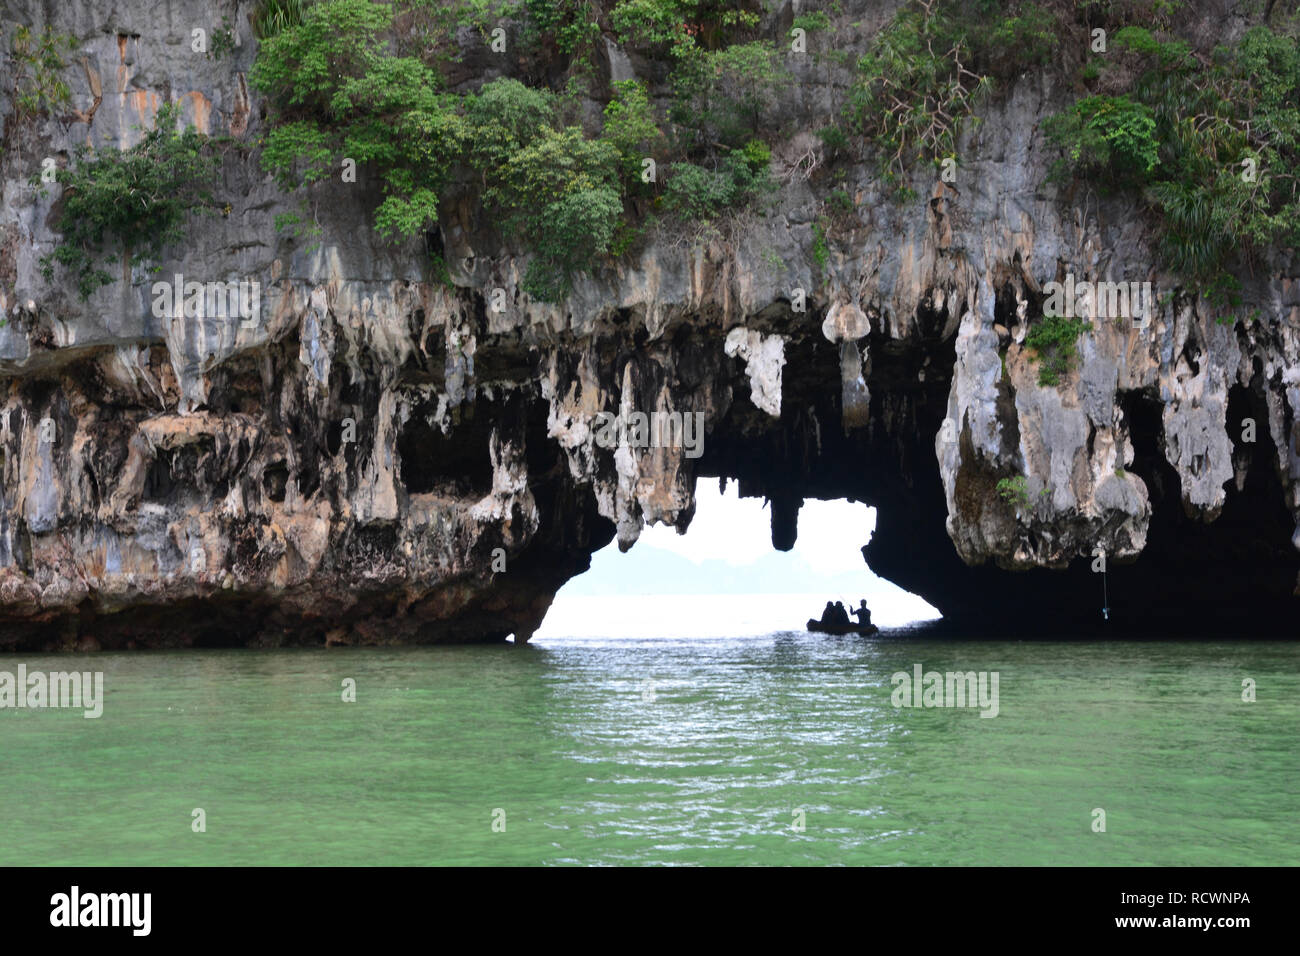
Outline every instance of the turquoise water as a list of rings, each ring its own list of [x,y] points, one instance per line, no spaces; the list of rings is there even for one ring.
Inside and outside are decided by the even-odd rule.
[[[553,640],[542,646],[182,652],[0,657],[0,670],[98,669],[105,673],[104,717],[87,721],[78,710],[0,710],[0,864],[1077,864],[1256,865],[1300,862],[1300,643],[1085,643],[897,641],[779,634],[745,639]],[[998,671],[1000,714],[991,720],[969,708],[902,709],[892,706],[890,676],[919,662],[928,670]],[[1241,701],[1243,677],[1257,681],[1257,702]],[[341,701],[343,679],[356,680],[356,703]],[[206,811],[206,833],[191,832],[193,809]],[[1106,833],[1091,831],[1094,807],[1106,812]]]

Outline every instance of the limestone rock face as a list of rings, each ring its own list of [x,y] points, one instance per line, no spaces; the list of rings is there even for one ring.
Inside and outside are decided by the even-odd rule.
[[[70,32],[80,44],[65,73],[74,104],[59,117],[20,117],[8,84],[0,84],[0,462],[0,647],[132,646],[494,640],[533,632],[558,588],[613,538],[629,549],[647,523],[690,524],[696,478],[722,475],[772,502],[773,543],[790,548],[802,499],[847,496],[879,507],[876,535],[863,552],[872,568],[952,614],[1032,624],[1047,614],[1096,618],[1101,589],[1089,566],[1100,551],[1111,561],[1112,605],[1134,617],[1212,602],[1234,621],[1296,622],[1300,504],[1300,254],[1280,249],[1244,291],[1259,318],[1223,325],[1197,291],[1159,269],[1148,224],[1124,198],[1079,201],[1044,184],[1052,157],[1038,126],[1069,94],[1032,73],[984,109],[984,124],[964,138],[956,183],[934,183],[918,168],[913,202],[892,202],[869,165],[846,166],[841,183],[856,207],[829,231],[824,266],[812,252],[824,185],[790,176],[771,207],[695,242],[656,234],[638,251],[578,277],[563,303],[534,302],[520,287],[528,255],[504,244],[471,197],[455,197],[427,242],[385,243],[369,225],[379,189],[364,182],[324,184],[306,194],[321,231],[317,242],[277,233],[275,216],[300,208],[259,170],[256,145],[263,121],[246,79],[257,43],[241,18],[238,47],[222,59],[190,52],[190,30],[212,19],[198,0],[169,3],[20,0],[5,19]],[[184,120],[243,145],[223,157],[220,215],[198,216],[161,264],[118,257],[119,279],[83,302],[65,277],[43,280],[39,262],[58,242],[50,224],[61,190],[31,185],[46,156],[63,164],[78,144],[124,149],[167,101],[180,102]],[[1095,318],[1057,385],[1039,384],[1040,360],[1023,342],[1050,281],[1151,283],[1150,320]],[[807,122],[772,159],[781,178],[829,115],[844,68],[792,57],[788,111]],[[154,283],[258,281],[261,306],[255,319],[156,314]],[[634,64],[611,44],[607,66],[622,79]],[[451,285],[430,276],[429,248],[443,255]],[[863,1],[845,4],[875,23],[883,12]]]

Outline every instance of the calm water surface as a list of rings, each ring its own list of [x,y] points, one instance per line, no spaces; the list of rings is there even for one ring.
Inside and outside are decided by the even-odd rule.
[[[104,717],[86,721],[79,711],[0,710],[0,864],[1086,864],[1247,865],[1300,863],[1300,643],[980,642],[835,638],[782,633],[741,639],[551,639],[542,646],[182,652],[0,657],[0,670],[95,669],[106,673]],[[889,675],[920,662],[928,669],[1000,672],[1000,716],[986,720],[974,709],[895,709]],[[207,833],[191,832],[192,809],[206,810]],[[1241,702],[1242,679],[1257,681],[1257,702]],[[1091,832],[1093,808],[1106,810],[1107,833]],[[341,702],[343,679],[355,679],[357,703]],[[504,811],[505,833],[492,830],[496,810]]]

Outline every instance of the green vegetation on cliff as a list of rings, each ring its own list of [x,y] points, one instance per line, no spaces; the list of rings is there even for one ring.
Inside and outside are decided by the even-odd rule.
[[[52,279],[56,262],[69,270],[83,298],[115,278],[98,264],[111,237],[120,240],[127,255],[157,260],[166,245],[182,238],[187,214],[211,205],[217,160],[206,138],[191,127],[177,133],[177,107],[170,105],[159,110],[154,127],[131,149],[79,150],[71,167],[57,170],[56,179],[64,188],[61,202],[56,208],[55,226],[62,236],[51,255],[40,260],[46,281]]]
[[[281,187],[310,201],[317,183],[356,182],[377,196],[371,224],[393,242],[434,230],[448,198],[467,199],[508,246],[530,258],[524,288],[537,299],[560,299],[574,276],[632,250],[652,223],[673,219],[699,237],[719,235],[710,225],[759,204],[773,190],[772,149],[788,142],[793,29],[809,31],[830,47],[848,19],[837,5],[801,10],[790,33],[775,31],[759,0],[261,0],[251,15],[259,44],[250,82],[268,101],[260,161]],[[1060,152],[1053,179],[1135,193],[1154,217],[1167,264],[1233,307],[1235,274],[1253,266],[1264,249],[1300,241],[1300,57],[1295,36],[1258,24],[1234,43],[1203,52],[1173,32],[1182,3],[1171,0],[909,0],[870,38],[845,87],[831,93],[834,124],[817,117],[820,152],[782,175],[787,182],[811,179],[817,196],[843,183],[850,163],[867,161],[899,200],[914,197],[917,165],[955,160],[981,99],[1004,92],[1026,71],[1053,71],[1076,88],[1074,102],[1044,122],[1044,133]],[[139,199],[138,152],[119,159],[86,153],[63,173],[65,238],[50,260],[71,267],[83,292],[108,280],[93,257],[110,235],[151,255],[176,232],[183,207]],[[23,33],[12,40],[22,109],[52,109],[68,99],[59,77],[61,38]],[[142,142],[156,168],[145,187],[164,183],[176,197],[200,196],[209,175],[196,138]],[[635,57],[644,78],[602,84],[606,37]],[[815,265],[824,270],[837,231],[824,209],[813,216]],[[1063,329],[1042,328],[1039,354],[1067,355]],[[463,44],[466,29],[477,32],[483,45]]]
[[[1201,52],[1173,32],[1182,3],[1177,0],[928,0],[905,4],[860,58],[839,126],[820,132],[826,147],[873,157],[881,176],[902,199],[915,198],[911,186],[915,164],[954,158],[963,126],[977,121],[976,104],[1026,68],[1061,69],[1082,88],[1073,105],[1044,121],[1044,132],[1061,153],[1051,176],[1057,183],[1086,182],[1103,191],[1131,190],[1153,216],[1165,265],[1200,286],[1215,306],[1232,312],[1239,305],[1237,273],[1254,268],[1267,248],[1300,245],[1300,50],[1294,17],[1282,33],[1263,23],[1246,31],[1238,41]],[[1083,323],[1059,319],[1037,322],[1026,342],[1042,357],[1041,382],[1053,385],[1068,368]]]
[[[1114,34],[1105,66],[1097,72],[1099,83],[1114,75],[1133,78],[1119,95],[1085,97],[1044,124],[1050,138],[1064,150],[1057,175],[1090,181],[1103,188],[1135,188],[1159,221],[1162,251],[1170,268],[1221,290],[1235,284],[1230,274],[1234,267],[1251,264],[1270,245],[1300,245],[1300,48],[1295,37],[1277,34],[1264,25],[1249,29],[1236,45],[1223,45],[1204,55],[1166,31],[1131,25]]]
[[[1089,327],[1086,319],[1061,316],[1045,316],[1033,324],[1026,334],[1025,344],[1036,352],[1040,359],[1039,374],[1039,384],[1046,386],[1055,386],[1069,369],[1076,351],[1078,338]]]
[[[28,27],[19,25],[15,28],[10,39],[10,61],[13,69],[12,88],[19,119],[66,107],[71,99],[70,89],[60,75],[66,64],[64,56],[76,48],[76,38],[47,29],[39,34],[33,33]]]
[[[660,116],[644,85],[634,80],[615,84],[599,130],[579,123],[571,96],[542,85],[499,77],[470,92],[449,92],[444,72],[447,65],[427,43],[465,20],[426,0],[392,4],[357,0],[325,0],[302,9],[297,24],[289,19],[263,41],[250,81],[274,106],[261,160],[283,188],[291,190],[336,176],[346,159],[376,172],[384,195],[373,217],[376,229],[393,239],[415,236],[435,225],[443,196],[453,186],[475,188],[492,225],[533,254],[524,285],[532,296],[552,301],[566,293],[570,277],[627,246],[636,226],[652,209],[706,220],[743,205],[764,191],[770,153],[762,138],[774,88],[788,78],[772,44],[745,38],[758,16],[719,4],[635,0],[614,6],[610,20],[622,35],[673,60],[671,111],[676,122]],[[593,22],[585,2],[529,0],[467,10],[488,37],[509,16],[525,18],[524,52],[577,54],[590,46]],[[396,16],[413,25],[392,40]],[[704,17],[688,25],[683,16]]]

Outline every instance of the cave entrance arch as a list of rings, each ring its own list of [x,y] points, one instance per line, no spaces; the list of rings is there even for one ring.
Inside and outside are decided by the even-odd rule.
[[[868,601],[875,623],[885,628],[938,618],[940,613],[920,598],[873,574],[861,555],[875,525],[875,509],[857,501],[807,499],[797,511],[797,534],[790,550],[777,551],[772,544],[773,503],[758,497],[740,497],[738,483],[700,477],[695,488],[695,514],[685,535],[661,524],[646,529],[631,550],[621,554],[615,541],[593,554],[590,570],[570,580],[558,593],[533,643],[579,638],[732,637],[803,630],[806,618],[819,616],[825,600]]]

